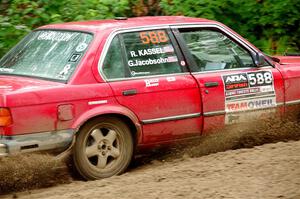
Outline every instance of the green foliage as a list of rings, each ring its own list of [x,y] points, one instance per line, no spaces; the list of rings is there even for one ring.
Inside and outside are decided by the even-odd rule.
[[[15,25],[9,22],[8,17],[4,17],[0,16],[0,57],[5,53],[21,39],[26,33],[30,32],[30,30],[27,26],[23,25]]]
[[[167,15],[181,15],[206,18],[216,20],[226,24],[265,52],[271,54],[282,54],[288,51],[288,52],[299,51],[300,47],[300,5],[298,1],[292,0],[280,0],[276,1],[270,0],[218,0],[215,1],[207,0],[196,1],[192,0],[161,0],[161,6]]]
[[[50,1],[46,0],[38,0],[34,1],[28,0],[3,0],[0,4],[0,57],[19,41],[25,35],[32,30],[40,26],[51,23],[57,23],[62,22],[84,20],[99,19],[112,18],[116,16],[123,16],[130,15],[129,0],[76,0],[78,1],[70,0],[54,0]]]
[[[97,0],[33,0],[0,0],[0,57],[5,53],[23,37],[29,32],[34,29],[45,24],[74,21],[112,18],[116,16],[168,15],[181,15],[206,18],[219,21],[227,25],[246,38],[266,53],[273,54],[281,54],[287,51],[292,52],[299,51],[300,47],[300,4],[294,0],[279,0],[275,1],[271,0],[201,0],[197,1],[193,0]]]

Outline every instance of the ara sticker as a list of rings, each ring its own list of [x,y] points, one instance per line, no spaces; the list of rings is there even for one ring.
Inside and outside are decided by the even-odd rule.
[[[76,49],[76,52],[80,52],[84,51],[87,47],[88,45],[85,43],[81,43],[76,47],[75,51]]]

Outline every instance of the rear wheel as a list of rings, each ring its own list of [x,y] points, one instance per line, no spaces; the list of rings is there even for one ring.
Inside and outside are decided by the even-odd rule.
[[[131,160],[133,152],[133,141],[132,136],[128,127],[124,122],[116,118],[108,117],[106,118],[101,118],[93,120],[82,127],[76,139],[75,145],[73,149],[73,158],[75,166],[81,176],[88,180],[100,179],[123,173],[128,166]]]

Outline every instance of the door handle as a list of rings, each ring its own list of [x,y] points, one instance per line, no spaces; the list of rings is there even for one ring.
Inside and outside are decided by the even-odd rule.
[[[136,89],[132,89],[130,90],[126,90],[122,92],[123,96],[137,95],[135,94],[137,94],[137,90]]]
[[[205,86],[206,87],[208,88],[209,87],[215,87],[219,86],[219,82],[207,82],[204,84]]]

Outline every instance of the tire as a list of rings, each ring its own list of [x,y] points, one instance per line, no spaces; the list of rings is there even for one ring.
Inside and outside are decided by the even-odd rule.
[[[133,141],[131,133],[127,125],[122,121],[116,118],[110,117],[103,117],[91,121],[84,125],[79,132],[73,150],[73,160],[77,171],[85,180],[92,180],[106,178],[123,173],[127,168],[131,161],[133,154]]]

